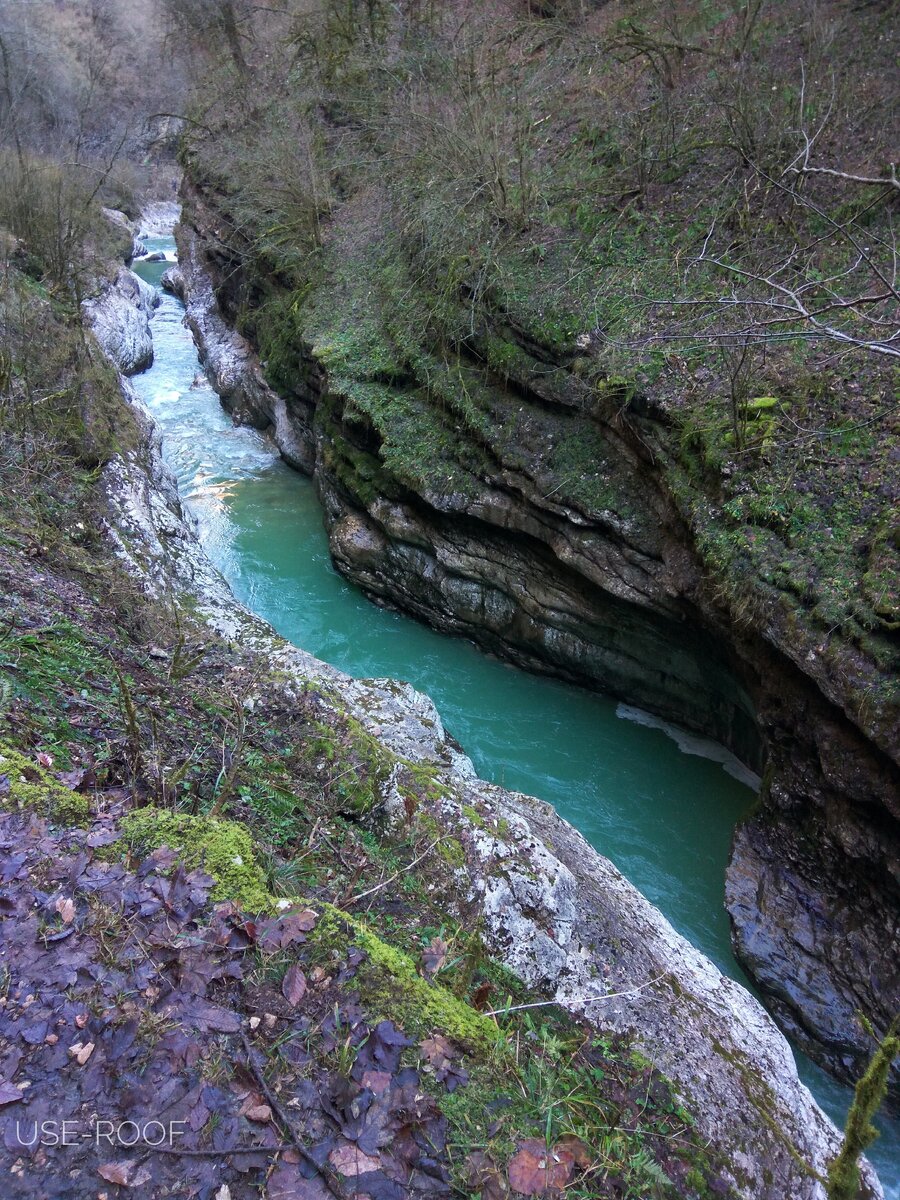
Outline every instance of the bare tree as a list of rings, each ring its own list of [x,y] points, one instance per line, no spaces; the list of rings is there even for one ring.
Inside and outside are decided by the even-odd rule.
[[[632,348],[652,342],[743,347],[792,340],[827,341],[887,358],[900,358],[900,260],[893,214],[900,187],[896,164],[889,164],[881,175],[850,171],[816,160],[816,149],[831,114],[831,104],[815,130],[799,128],[800,148],[779,172],[753,163],[745,196],[758,191],[781,207],[782,224],[796,231],[792,243],[778,254],[767,253],[764,241],[744,236],[739,240],[724,233],[720,217],[712,222],[699,253],[691,259],[684,274],[681,295],[643,298],[655,330],[629,343]],[[675,327],[659,329],[663,313],[677,318]],[[806,85],[805,76],[798,106],[804,112]]]

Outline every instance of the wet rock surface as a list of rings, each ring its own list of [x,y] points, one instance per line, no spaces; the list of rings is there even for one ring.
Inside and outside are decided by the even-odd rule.
[[[816,838],[816,854],[810,855],[794,823],[769,816],[746,822],[737,832],[726,884],[726,902],[733,921],[735,955],[762,988],[779,1023],[802,1049],[819,1059],[837,1078],[858,1079],[872,1053],[872,1042],[859,1023],[858,1014],[863,1014],[879,1028],[888,1028],[900,1008],[900,966],[892,949],[900,940],[900,924],[895,910],[884,907],[883,894],[866,874],[857,870],[848,876],[844,854],[824,832]],[[893,1105],[900,1103],[900,1065],[895,1063],[891,1088]],[[826,850],[831,849],[832,867],[825,879],[820,874]]]
[[[282,455],[289,464],[307,473],[312,471],[314,464],[310,435],[311,410],[300,403],[289,403],[265,383],[259,368],[259,359],[249,342],[225,322],[218,309],[210,278],[197,269],[195,257],[190,250],[190,241],[180,243],[179,273],[169,276],[169,286],[179,296],[192,298],[186,318],[201,354],[201,359],[211,383],[219,395],[223,405],[237,421],[270,431]]]
[[[98,297],[84,302],[83,306],[92,331],[106,354],[123,374],[131,375],[147,368],[153,362],[153,344],[149,325],[152,312],[160,300],[156,291],[131,271],[121,267],[110,286],[105,287]]]

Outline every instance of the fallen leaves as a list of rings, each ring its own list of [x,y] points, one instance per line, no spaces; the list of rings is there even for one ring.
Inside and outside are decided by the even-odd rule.
[[[262,950],[269,953],[285,948],[293,943],[305,942],[305,934],[313,929],[318,919],[318,914],[308,908],[296,913],[287,913],[279,917],[257,923],[257,942]]]
[[[509,1183],[514,1191],[526,1196],[542,1195],[547,1192],[560,1191],[568,1184],[576,1161],[572,1150],[560,1144],[550,1149],[539,1139],[526,1139],[519,1144],[519,1149],[509,1162],[508,1169]]]
[[[5,1082],[0,1084],[0,1106],[4,1106],[21,1100],[23,1096],[22,1090],[12,1083]]]
[[[336,1147],[329,1155],[329,1160],[338,1172],[346,1177],[354,1177],[379,1170],[380,1166],[380,1161],[364,1153],[355,1145],[349,1143]]]
[[[306,976],[299,965],[295,963],[289,968],[284,977],[281,988],[283,996],[292,1007],[296,1007],[305,995],[307,988]]]
[[[445,1084],[448,1092],[452,1093],[458,1087],[468,1082],[468,1075],[464,1070],[454,1064],[454,1059],[461,1057],[461,1051],[441,1034],[435,1034],[419,1043],[422,1056],[437,1081]]]
[[[469,1154],[464,1166],[464,1180],[471,1193],[479,1194],[482,1200],[507,1200],[510,1194],[507,1180],[494,1161],[483,1150],[475,1150]]]
[[[0,839],[11,852],[0,856],[0,900],[8,898],[0,931],[21,972],[7,1004],[0,1006],[0,1036],[16,1046],[0,1063],[0,1110],[13,1125],[26,1100],[28,1121],[99,1113],[125,1123],[164,1113],[179,1124],[176,1146],[189,1152],[193,1194],[224,1200],[264,1187],[268,1200],[331,1200],[343,1192],[376,1200],[427,1200],[451,1194],[447,1123],[431,1080],[451,1091],[467,1083],[463,1050],[436,1025],[417,1045],[391,1020],[376,1021],[359,986],[365,953],[351,938],[325,970],[305,939],[320,917],[302,905],[267,918],[249,918],[230,903],[210,904],[211,878],[200,871],[186,873],[170,850],[160,849],[134,866],[94,860],[88,842],[106,826],[59,839],[25,817],[0,811]],[[26,1163],[20,1200],[48,1185],[76,1200],[96,1200],[99,1169],[111,1200],[118,1186],[131,1195],[181,1195],[186,1161],[173,1154],[143,1155],[144,1144],[121,1152],[136,1159],[99,1164],[106,1153],[88,1141],[73,1146],[64,1161]],[[537,1140],[521,1142],[508,1166],[474,1150],[465,1167],[465,1186],[484,1200],[510,1200],[512,1184],[521,1196],[536,1196],[571,1186],[576,1167],[587,1168],[587,1149],[563,1138],[550,1152]],[[452,957],[449,942],[437,937],[426,948],[428,972],[440,971]],[[287,955],[290,967],[280,980],[268,955]],[[59,942],[46,937],[48,927],[72,934]],[[67,1192],[74,1170],[82,1182]]]
[[[126,1160],[121,1162],[104,1164],[98,1167],[98,1173],[105,1181],[121,1186],[131,1188],[140,1187],[149,1182],[152,1177],[150,1171],[134,1160]]]
[[[88,1062],[95,1049],[95,1042],[90,1042],[84,1043],[76,1042],[69,1047],[68,1052],[70,1056],[74,1058],[78,1065],[83,1066]]]
[[[449,952],[449,944],[438,936],[434,936],[428,944],[423,953],[423,968],[426,976],[433,976],[446,965]]]

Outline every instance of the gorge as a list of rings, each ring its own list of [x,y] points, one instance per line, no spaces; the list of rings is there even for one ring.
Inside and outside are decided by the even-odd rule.
[[[14,1200],[137,1193],[151,1200],[421,1200],[454,1195],[490,1200],[900,1200],[900,295],[897,26],[891,0],[273,0],[5,0],[0,12],[0,1191]],[[107,1119],[166,1122],[169,1145],[53,1141],[47,1123],[92,1128]]]
[[[897,767],[890,754],[892,722],[867,737],[848,713],[829,656],[846,650],[826,643],[794,613],[768,609],[735,625],[716,593],[682,516],[654,462],[665,457],[666,416],[640,407],[628,418],[617,395],[585,422],[578,400],[565,399],[565,372],[550,364],[556,390],[545,396],[533,381],[473,377],[467,397],[480,386],[485,425],[455,448],[421,465],[395,453],[390,439],[402,445],[406,426],[434,419],[433,408],[413,400],[411,412],[366,407],[349,384],[344,396],[331,385],[313,345],[291,343],[294,388],[280,397],[257,370],[236,372],[207,271],[229,280],[220,300],[226,312],[238,312],[243,278],[239,262],[222,262],[218,243],[206,255],[197,231],[222,223],[189,188],[181,272],[190,322],[224,405],[239,419],[272,431],[286,459],[314,475],[336,566],[370,594],[526,666],[587,683],[725,744],[750,767],[765,771],[763,803],[740,829],[728,875],[727,898],[739,955],[791,1036],[847,1081],[866,1055],[854,1014],[860,1005],[886,1028],[900,999],[896,960],[882,951],[897,940],[895,891]],[[566,443],[586,438],[609,502],[627,513],[540,500],[565,485],[540,462],[546,448]],[[566,403],[574,407],[573,431],[565,426]],[[503,461],[506,454],[519,456],[515,471]]]
[[[722,902],[722,876],[735,824],[748,813],[759,781],[734,758],[712,744],[670,728],[679,750],[660,733],[640,732],[655,723],[649,715],[603,700],[549,681],[514,675],[458,641],[448,641],[373,607],[338,582],[322,532],[322,502],[293,472],[277,464],[275,446],[234,428],[197,376],[193,350],[180,326],[180,305],[169,297],[155,319],[158,343],[162,326],[163,360],[134,383],[161,429],[168,458],[206,550],[240,599],[294,642],[351,674],[405,678],[434,698],[449,729],[458,736],[482,776],[548,800],[604,854],[611,857],[681,931],[725,972],[745,981],[732,956]],[[187,318],[226,409],[275,434],[282,455],[303,469],[311,461],[294,440],[287,456],[282,443],[297,427],[278,428],[272,416],[278,401],[263,382],[251,350],[222,322],[205,273],[188,250],[185,266],[193,274]],[[887,1119],[874,1159],[892,1196],[900,1127]],[[807,1082],[835,1118],[841,1120],[846,1100],[811,1063],[806,1064]],[[135,265],[142,277],[185,295],[183,268],[152,262]],[[723,761],[740,782],[731,782],[709,759]],[[151,245],[170,254],[175,242],[162,238]],[[639,722],[633,733],[616,718]],[[706,757],[684,759],[681,751]]]

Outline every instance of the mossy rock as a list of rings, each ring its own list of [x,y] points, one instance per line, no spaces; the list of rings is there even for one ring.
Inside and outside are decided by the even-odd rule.
[[[502,1035],[496,1023],[438,984],[430,983],[420,975],[412,958],[403,951],[386,943],[365,924],[334,907],[326,904],[314,929],[308,936],[311,947],[328,960],[345,958],[352,945],[365,951],[367,960],[358,967],[357,978],[361,999],[371,1019],[390,1018],[411,1037],[421,1038],[440,1031],[478,1057],[490,1058],[502,1052]]]
[[[90,817],[90,806],[87,796],[71,790],[60,783],[45,769],[5,744],[0,743],[0,807],[32,810],[60,825],[86,825]]]
[[[265,875],[257,860],[252,837],[248,829],[238,822],[174,812],[153,807],[132,810],[123,820],[121,828],[124,842],[138,855],[145,855],[165,845],[177,853],[186,870],[201,868],[216,880],[211,898],[220,901],[231,901],[242,910],[252,913],[270,912],[276,904],[268,890]]]
[[[329,790],[339,812],[360,817],[381,806],[383,789],[389,779],[394,762],[390,754],[374,736],[356,719],[347,715],[339,729],[322,722],[317,727],[317,736],[312,743],[315,753],[323,755],[331,765]]]
[[[868,556],[867,569],[863,579],[863,592],[875,615],[888,630],[900,629],[900,532],[889,514],[879,527],[872,541]]]
[[[777,396],[762,396],[747,400],[741,406],[742,412],[745,418],[751,420],[756,419],[763,415],[772,414],[773,410],[782,407],[782,403]]]

